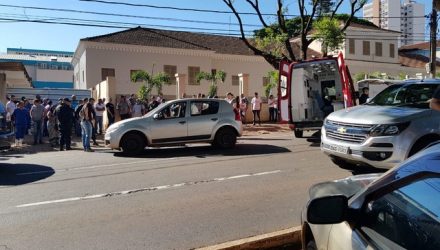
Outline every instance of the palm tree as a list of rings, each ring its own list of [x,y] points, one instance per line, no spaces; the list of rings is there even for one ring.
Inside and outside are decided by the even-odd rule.
[[[213,97],[217,95],[217,85],[218,81],[224,82],[226,78],[226,74],[224,71],[220,71],[213,73],[202,72],[204,71],[200,72],[199,72],[196,77],[197,83],[200,83],[202,79],[203,80],[211,81],[211,84],[209,88],[208,95],[208,96]]]
[[[151,93],[154,88],[157,90],[157,94],[162,94],[163,83],[168,85],[171,84],[171,77],[167,74],[163,72],[160,72],[152,76],[147,72],[145,71],[136,71],[132,73],[131,77],[131,81],[134,82],[142,81],[144,83],[139,90],[139,96],[141,99],[145,99],[150,96]]]

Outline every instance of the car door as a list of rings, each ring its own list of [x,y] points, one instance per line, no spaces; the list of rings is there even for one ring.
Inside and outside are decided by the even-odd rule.
[[[150,130],[151,134],[150,136],[153,144],[163,144],[184,141],[188,135],[188,126],[186,114],[187,114],[187,101],[181,101],[179,102],[174,102],[167,105],[153,115],[154,118],[151,124]]]
[[[347,222],[334,225],[330,234],[328,249],[428,249],[440,249],[440,200],[436,198],[440,196],[440,177],[436,176],[428,176],[409,183],[406,185],[367,202],[359,215],[359,221],[352,231]]]
[[[188,138],[192,140],[199,140],[210,139],[211,135],[214,128],[221,118],[219,113],[220,103],[214,100],[194,100],[190,102],[190,114],[188,118]]]

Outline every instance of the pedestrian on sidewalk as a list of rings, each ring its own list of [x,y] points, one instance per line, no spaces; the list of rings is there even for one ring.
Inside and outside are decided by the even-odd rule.
[[[272,122],[276,122],[275,117],[276,117],[275,110],[275,100],[273,95],[271,94],[268,99],[269,115],[269,121]]]
[[[101,135],[103,132],[104,131],[103,126],[103,116],[105,109],[105,104],[104,104],[102,99],[98,99],[98,101],[94,106],[94,107],[96,114],[96,130],[97,134]]]
[[[41,103],[40,99],[35,99],[32,107],[30,111],[30,116],[33,123],[34,129],[33,128],[34,141],[34,145],[38,144],[42,144],[42,135],[43,129],[42,124],[43,126],[44,112],[44,108]]]
[[[256,117],[258,117],[258,122],[261,127],[260,110],[261,112],[262,102],[259,96],[258,97],[258,92],[255,92],[255,94],[251,101],[252,105],[253,119],[253,125],[256,125]]]
[[[94,146],[99,146],[99,145],[96,140],[97,130],[97,117],[95,107],[95,99],[90,97],[89,102],[92,106],[92,111],[94,119],[93,120],[91,123],[92,125],[92,134],[91,136],[93,143]]]
[[[234,98],[233,105],[233,109],[235,116],[235,120],[241,120],[241,115],[240,102],[240,98],[241,97],[237,96]]]
[[[60,140],[59,145],[60,143],[60,151],[64,151],[64,145],[66,150],[71,150],[71,136],[72,128],[74,120],[74,111],[71,107],[71,103],[69,99],[70,98],[64,98],[62,104],[57,107],[55,111],[59,124]]]
[[[18,104],[17,108],[13,111],[12,117],[14,117],[15,125],[15,146],[17,147],[22,146],[23,141],[29,119],[30,119],[29,114],[25,108],[24,110],[24,102],[20,101]]]
[[[130,109],[129,104],[128,104],[126,99],[125,96],[121,96],[121,98],[116,107],[119,113],[121,120],[127,119],[130,118]]]
[[[133,110],[132,113],[132,117],[141,117],[145,114],[144,105],[142,104],[140,99],[137,99],[135,104],[133,105],[132,110]]]
[[[112,98],[109,98],[109,100],[107,104],[106,105],[106,110],[108,121],[108,126],[112,125],[115,121],[115,107],[113,103],[112,102]]]
[[[49,101],[48,104],[50,107],[47,113],[47,126],[48,130],[49,140],[51,147],[59,146],[59,139],[58,134],[59,136],[59,130],[57,118],[55,115],[55,108],[56,108],[53,104],[52,106],[52,101]]]
[[[246,115],[248,108],[249,101],[248,100],[246,96],[242,93],[240,96],[240,104],[241,118],[243,125],[246,123]]]
[[[75,109],[74,107],[75,125],[75,133],[77,137],[81,137],[81,120],[79,116],[79,113],[83,106],[84,102],[84,100],[79,100],[78,104]]]
[[[88,98],[86,98],[85,97],[83,106],[79,113],[79,116],[81,120],[82,134],[82,140],[84,151],[89,152],[93,152],[93,151],[90,146],[90,142],[92,134],[92,123],[94,119],[93,112],[93,105],[90,103]]]

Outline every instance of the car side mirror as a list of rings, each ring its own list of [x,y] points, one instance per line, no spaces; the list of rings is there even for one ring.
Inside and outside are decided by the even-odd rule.
[[[312,224],[334,224],[343,222],[347,219],[348,203],[348,198],[343,195],[336,195],[334,196],[329,196],[317,198],[310,201],[307,207],[307,221]]]

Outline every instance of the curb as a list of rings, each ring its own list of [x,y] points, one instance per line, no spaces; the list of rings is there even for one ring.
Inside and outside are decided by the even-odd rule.
[[[266,249],[280,247],[286,245],[292,246],[296,249],[301,249],[301,226],[298,226],[274,232],[255,236],[247,238],[232,241],[210,246],[199,248],[194,249],[197,250],[212,250],[225,249],[229,250],[244,249]]]

